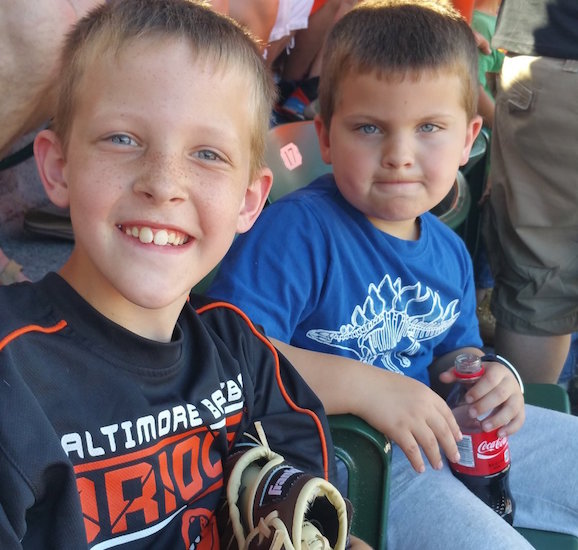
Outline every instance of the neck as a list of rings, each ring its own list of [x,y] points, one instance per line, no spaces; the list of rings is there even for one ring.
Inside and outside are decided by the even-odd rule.
[[[420,225],[418,219],[392,222],[376,218],[368,217],[369,221],[379,230],[392,236],[403,240],[414,241],[418,240],[420,236]]]
[[[127,330],[147,339],[160,342],[169,342],[172,337],[176,323],[189,294],[182,296],[182,300],[176,300],[167,306],[159,307],[147,307],[130,300],[111,285],[104,285],[101,279],[95,281],[88,273],[76,270],[74,262],[70,260],[62,267],[59,273],[76,292],[96,310],[109,319]]]

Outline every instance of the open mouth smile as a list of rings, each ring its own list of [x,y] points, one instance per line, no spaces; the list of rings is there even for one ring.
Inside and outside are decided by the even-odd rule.
[[[188,235],[171,229],[156,229],[146,226],[125,226],[119,225],[118,228],[123,231],[126,235],[137,239],[144,244],[153,244],[159,246],[180,246],[186,244],[190,239]]]

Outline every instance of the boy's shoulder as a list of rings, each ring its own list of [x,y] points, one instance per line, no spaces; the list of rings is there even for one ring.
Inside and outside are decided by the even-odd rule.
[[[290,192],[280,197],[269,206],[274,206],[278,204],[295,203],[306,203],[310,201],[333,201],[339,195],[333,174],[330,172],[320,176],[301,187],[296,188]]]
[[[342,220],[344,216],[352,216],[356,211],[340,192],[336,183],[333,173],[326,173],[305,185],[279,198],[266,207],[257,220],[256,225],[262,223],[267,219],[267,224],[271,223],[271,220],[277,220],[277,225],[286,223],[286,217],[291,220],[295,217],[315,219],[323,225],[337,216]]]
[[[57,323],[52,310],[44,299],[45,293],[40,287],[46,286],[45,281],[37,283],[25,282],[12,284],[7,286],[0,286],[0,309],[1,313],[0,322],[0,341],[16,330],[24,331],[29,330],[33,327],[48,327]]]
[[[433,213],[428,211],[420,215],[421,223],[427,225],[428,231],[430,231],[434,237],[447,241],[460,248],[465,247],[465,243],[455,229],[446,223],[439,217]]]
[[[231,303],[224,300],[215,299],[205,295],[191,293],[189,300],[189,305],[194,311],[206,329],[228,346],[238,346],[239,342],[249,338],[254,341],[260,346],[268,342],[261,327],[254,324],[246,313],[240,308]]]
[[[223,320],[227,322],[237,323],[248,326],[250,321],[246,314],[239,308],[233,304],[224,300],[216,299],[204,294],[199,294],[192,292],[189,297],[189,304],[201,319],[212,319]]]
[[[443,215],[437,215],[432,211],[428,211],[421,216],[425,218],[432,224],[436,231],[443,235],[444,237],[459,243],[463,244],[463,240],[458,231],[463,226],[454,227],[453,222],[449,222]]]
[[[471,261],[471,256],[464,240],[456,231],[456,230],[445,223],[435,215],[428,211],[420,216],[423,231],[427,232],[427,247],[430,253],[434,256],[442,254],[444,258],[449,259],[450,255],[457,261],[465,265]]]

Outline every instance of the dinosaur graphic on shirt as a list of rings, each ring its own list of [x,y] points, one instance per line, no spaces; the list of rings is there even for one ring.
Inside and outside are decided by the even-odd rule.
[[[352,352],[360,361],[370,364],[381,365],[389,370],[401,373],[411,365],[410,356],[417,354],[421,346],[420,342],[434,338],[448,330],[459,316],[457,299],[453,300],[445,307],[441,302],[439,293],[420,283],[403,286],[400,277],[393,281],[387,273],[378,286],[371,282],[368,288],[368,293],[363,305],[357,305],[351,316],[351,322],[340,326],[338,330],[313,329],[306,332],[309,338],[323,344]]]

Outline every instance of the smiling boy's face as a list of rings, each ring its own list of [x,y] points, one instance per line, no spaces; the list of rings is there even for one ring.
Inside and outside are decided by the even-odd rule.
[[[124,309],[128,317],[134,307],[153,311],[166,310],[175,320],[191,288],[219,262],[229,247],[236,232],[246,231],[252,224],[266,197],[271,179],[267,169],[251,178],[250,132],[254,125],[246,76],[232,68],[214,68],[214,64],[193,57],[186,41],[160,41],[145,40],[128,46],[116,60],[101,60],[87,70],[80,87],[67,151],[59,158],[59,144],[53,134],[45,133],[37,144],[37,154],[47,190],[54,201],[62,206],[69,204],[75,235],[75,249],[61,273],[75,289],[104,314],[115,320]],[[147,330],[127,326],[140,333]]]
[[[367,216],[376,227],[399,238],[415,239],[418,235],[415,219],[439,203],[451,189],[459,166],[467,161],[472,144],[481,126],[481,119],[467,120],[463,99],[462,87],[458,76],[448,72],[441,71],[437,73],[424,72],[417,80],[410,76],[389,80],[379,79],[376,74],[350,74],[341,81],[330,128],[325,128],[320,120],[316,121],[324,160],[331,163],[338,188],[348,201]]]

